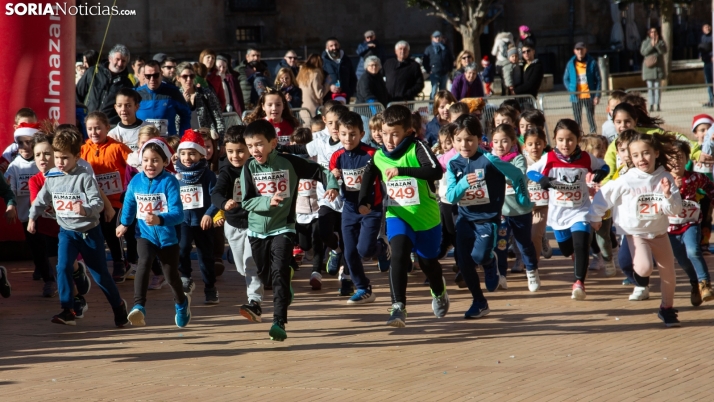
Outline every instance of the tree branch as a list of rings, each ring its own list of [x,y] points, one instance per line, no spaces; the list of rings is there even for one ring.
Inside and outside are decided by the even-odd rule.
[[[427,13],[427,16],[436,16],[444,19],[454,26],[458,28],[461,24],[461,20],[457,17],[455,18],[450,16],[437,4],[435,0],[422,0],[432,6],[436,11]]]
[[[481,25],[486,26],[488,25],[497,19],[503,11],[503,8],[500,8],[493,17]]]

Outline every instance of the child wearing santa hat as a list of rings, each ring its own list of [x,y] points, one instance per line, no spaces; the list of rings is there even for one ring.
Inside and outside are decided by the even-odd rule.
[[[483,69],[479,74],[484,87],[484,94],[487,96],[492,95],[491,85],[492,85],[495,75],[495,68],[490,62],[488,55],[485,55],[481,62]]]
[[[206,158],[207,151],[206,146],[201,134],[189,128],[184,134],[178,147],[179,157],[175,165],[180,185],[181,197],[184,213],[184,218],[180,231],[180,260],[179,267],[184,293],[191,294],[196,285],[191,278],[192,271],[190,255],[193,243],[195,243],[204,286],[205,304],[218,304],[220,299],[215,284],[216,280],[215,265],[213,254],[214,246],[213,242],[214,236],[210,231],[213,226],[213,218],[219,210],[211,203],[211,194],[217,181],[215,173],[211,171]]]

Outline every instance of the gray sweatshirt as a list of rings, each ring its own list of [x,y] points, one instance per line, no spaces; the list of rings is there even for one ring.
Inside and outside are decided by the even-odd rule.
[[[46,179],[45,184],[38,194],[30,209],[29,217],[34,220],[38,219],[48,207],[53,207],[57,222],[61,228],[78,232],[86,232],[99,225],[100,213],[104,209],[104,204],[99,192],[98,186],[93,176],[83,166],[77,166],[68,173],[64,173],[55,167],[45,174]],[[77,201],[81,201],[87,216],[81,216],[72,212],[72,207]]]

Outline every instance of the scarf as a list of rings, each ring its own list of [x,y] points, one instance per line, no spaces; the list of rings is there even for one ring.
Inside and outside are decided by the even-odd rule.
[[[392,151],[388,151],[384,145],[382,146],[381,150],[388,158],[393,159],[399,159],[409,148],[416,140],[416,138],[413,134],[409,136],[405,137],[403,141]]]
[[[445,51],[445,46],[440,42],[432,42],[432,44],[436,52],[437,53],[441,53],[439,52]]]
[[[510,152],[504,155],[500,156],[498,156],[502,161],[506,162],[510,162],[518,156],[520,154],[517,152],[513,152],[513,150],[510,151]]]
[[[569,164],[574,162],[580,159],[581,155],[581,150],[579,146],[580,145],[577,145],[575,150],[572,154],[568,156],[564,155],[556,148],[553,149],[554,152],[558,159]]]
[[[198,183],[202,177],[203,173],[207,170],[208,166],[208,161],[204,158],[197,163],[189,167],[183,165],[180,160],[176,160],[176,171],[182,176],[181,180],[187,184],[193,185]]]

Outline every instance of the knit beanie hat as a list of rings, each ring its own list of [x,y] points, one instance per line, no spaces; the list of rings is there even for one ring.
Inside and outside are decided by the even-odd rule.
[[[20,123],[14,132],[14,140],[17,141],[18,137],[25,136],[32,137],[38,132],[40,127],[39,123]]]
[[[514,47],[509,49],[508,48],[507,55],[509,58],[512,55],[517,55],[518,53],[518,52],[517,48]]]
[[[701,124],[707,124],[714,125],[714,117],[713,119],[710,115],[704,114],[698,114],[700,115],[696,115],[693,117],[692,128],[692,132],[694,132],[695,131],[697,126]]]
[[[185,131],[178,148],[179,152],[182,149],[193,149],[197,151],[205,157],[207,153],[205,147],[205,143],[200,133],[191,129]]]

